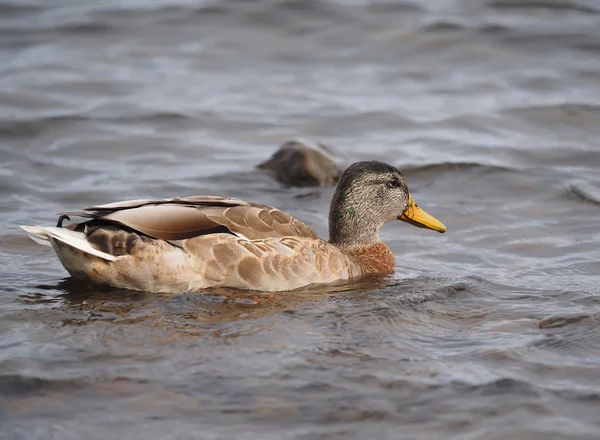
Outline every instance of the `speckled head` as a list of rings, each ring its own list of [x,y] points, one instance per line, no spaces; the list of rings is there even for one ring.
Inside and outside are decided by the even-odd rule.
[[[330,242],[342,247],[365,246],[379,242],[379,230],[386,222],[398,219],[405,221],[417,226],[435,230],[439,232],[445,232],[447,228],[443,224],[419,208],[411,197],[405,180],[399,170],[392,166],[381,162],[370,161],[354,163],[343,172],[332,199],[329,215],[329,222]]]

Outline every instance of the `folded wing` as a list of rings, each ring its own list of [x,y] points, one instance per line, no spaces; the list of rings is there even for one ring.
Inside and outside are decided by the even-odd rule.
[[[269,238],[293,236],[312,238],[317,238],[316,233],[304,223],[277,209],[264,205],[250,203],[237,199],[212,196],[197,196],[193,197],[148,200],[133,200],[90,207],[78,212],[64,212],[59,215],[74,215],[82,217],[101,220],[122,225],[151,237],[164,240],[182,240],[213,233],[229,233],[252,240]]]

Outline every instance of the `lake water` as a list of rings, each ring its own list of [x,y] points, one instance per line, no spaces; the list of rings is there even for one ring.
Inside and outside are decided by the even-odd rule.
[[[68,439],[593,439],[600,438],[600,6],[596,0],[414,0],[264,0],[260,1],[110,0],[0,0],[0,437],[7,440]],[[18,228],[19,224],[54,225],[57,212],[126,199],[206,194],[227,195],[279,207],[304,220],[326,238],[327,209],[333,188],[286,188],[254,168],[286,140],[303,136],[332,145],[346,162],[373,158],[399,166],[417,203],[449,227],[444,236],[397,222],[385,226],[381,235],[398,257],[395,276],[372,283],[282,295],[258,304],[225,291],[168,296],[96,288],[71,281],[51,250],[35,244]]]

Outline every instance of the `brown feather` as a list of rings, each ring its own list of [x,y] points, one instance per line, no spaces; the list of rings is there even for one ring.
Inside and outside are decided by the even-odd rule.
[[[91,207],[79,212],[60,213],[80,217],[97,219],[122,225],[151,237],[164,240],[182,240],[217,233],[228,233],[237,234],[251,240],[289,236],[297,236],[317,238],[316,233],[304,223],[283,212],[265,205],[253,204],[238,199],[207,196],[150,200],[133,200]]]

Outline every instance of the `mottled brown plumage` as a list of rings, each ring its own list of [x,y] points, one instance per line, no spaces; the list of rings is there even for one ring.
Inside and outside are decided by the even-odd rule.
[[[315,283],[328,283],[339,280],[352,280],[367,274],[389,274],[395,271],[395,259],[389,248],[378,239],[378,231],[388,220],[399,219],[443,232],[446,228],[414,204],[401,174],[393,167],[377,162],[363,162],[352,165],[344,172],[333,198],[330,213],[330,241],[323,240],[306,224],[275,208],[231,198],[204,196],[151,200],[134,200],[92,207],[76,212],[61,213],[61,216],[80,216],[89,220],[66,227],[23,227],[36,241],[52,245],[65,268],[74,276],[117,287],[156,292],[172,292],[195,291],[211,287],[224,287],[268,291],[290,290]]]

